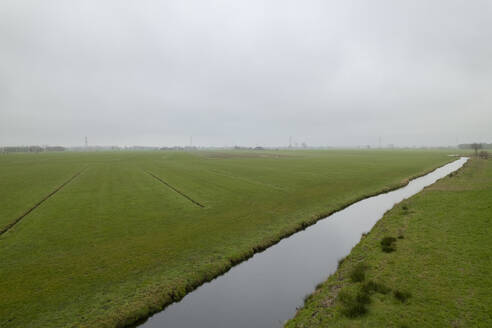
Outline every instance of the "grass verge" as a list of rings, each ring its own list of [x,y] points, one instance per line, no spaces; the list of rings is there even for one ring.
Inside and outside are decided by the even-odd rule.
[[[485,327],[492,326],[492,305],[490,273],[492,269],[492,200],[492,160],[471,159],[461,170],[429,187],[422,192],[399,204],[386,214],[350,253],[333,275],[319,287],[293,319],[286,323],[286,327]],[[354,281],[351,276],[361,263],[367,266],[364,281]],[[389,245],[397,246],[390,252],[384,252],[382,240],[389,236],[400,236],[390,240]],[[370,302],[357,302],[357,296],[367,290],[378,291],[373,293],[368,292]]]

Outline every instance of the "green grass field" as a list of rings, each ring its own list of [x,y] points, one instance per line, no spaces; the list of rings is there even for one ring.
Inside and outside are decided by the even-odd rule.
[[[0,155],[0,230],[4,229],[44,198],[75,175],[80,174],[0,236],[0,327],[111,327],[124,325],[155,311],[238,262],[325,215],[363,197],[402,185],[408,178],[421,174],[452,160],[445,151],[348,151],[300,151],[142,152],[12,154]]]
[[[305,305],[297,314],[295,318],[287,323],[288,328],[303,327],[492,327],[492,160],[473,159],[462,169],[398,205],[385,215],[352,251],[339,267],[338,271],[317,289],[306,301]],[[386,237],[397,238],[391,245],[394,251],[383,252],[381,242]]]

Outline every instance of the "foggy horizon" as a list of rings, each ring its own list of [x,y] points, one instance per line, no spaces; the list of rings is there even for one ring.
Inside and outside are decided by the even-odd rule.
[[[426,149],[449,148],[459,148],[459,146],[468,145],[477,142],[475,142],[465,143],[445,145],[416,145],[380,144],[375,144],[333,145],[312,145],[305,143],[293,143],[292,145],[286,144],[229,144],[217,145],[195,144],[184,143],[180,144],[92,144],[79,144],[69,145],[60,143],[52,144],[42,144],[38,143],[24,144],[16,144],[0,145],[0,149],[34,147],[61,147],[67,149],[81,150],[86,149],[91,150],[109,150],[113,147],[113,150],[119,150],[143,148],[156,149],[160,148],[165,149],[234,149],[253,149],[257,147],[265,149],[280,149],[284,150],[291,149],[293,150],[298,149],[371,149],[375,150],[382,149]],[[492,143],[484,142],[477,143],[484,145],[492,145]]]
[[[39,145],[83,146],[86,135],[90,145],[188,146],[193,136],[193,147],[260,146],[287,147],[291,135],[294,142],[314,147],[342,147],[373,146],[393,144],[398,147],[449,146],[474,142],[492,142],[492,3],[487,1],[415,1],[402,3],[389,1],[349,2],[255,0],[230,3],[226,1],[95,1],[73,2],[4,0],[0,7],[0,146]]]

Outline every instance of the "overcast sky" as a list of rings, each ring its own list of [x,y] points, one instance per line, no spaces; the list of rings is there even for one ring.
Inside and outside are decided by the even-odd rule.
[[[297,142],[315,146],[377,145],[380,136],[383,144],[405,145],[447,145],[475,141],[492,142],[492,1],[416,0],[399,1],[257,0],[232,1],[192,0],[161,1],[151,0],[0,0],[0,145],[34,144],[83,145],[86,134],[91,145],[186,145],[192,135],[194,145],[287,145],[290,135]]]

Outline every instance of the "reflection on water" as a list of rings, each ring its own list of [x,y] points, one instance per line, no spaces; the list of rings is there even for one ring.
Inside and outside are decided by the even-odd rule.
[[[368,232],[387,210],[391,209],[395,204],[417,193],[427,186],[459,168],[466,162],[468,158],[462,158],[413,181],[406,186],[394,191],[365,199],[350,206],[285,239],[261,253],[234,267],[230,271],[210,282],[203,285],[183,298],[180,302],[171,305],[161,312],[154,315],[139,327],[147,328],[164,327],[172,328],[177,327],[190,328],[195,327],[226,328],[255,327],[281,327],[283,323],[294,315],[297,307],[303,306],[303,297],[313,292],[317,283],[323,281],[336,270],[338,259],[346,256],[359,241],[362,233]]]

